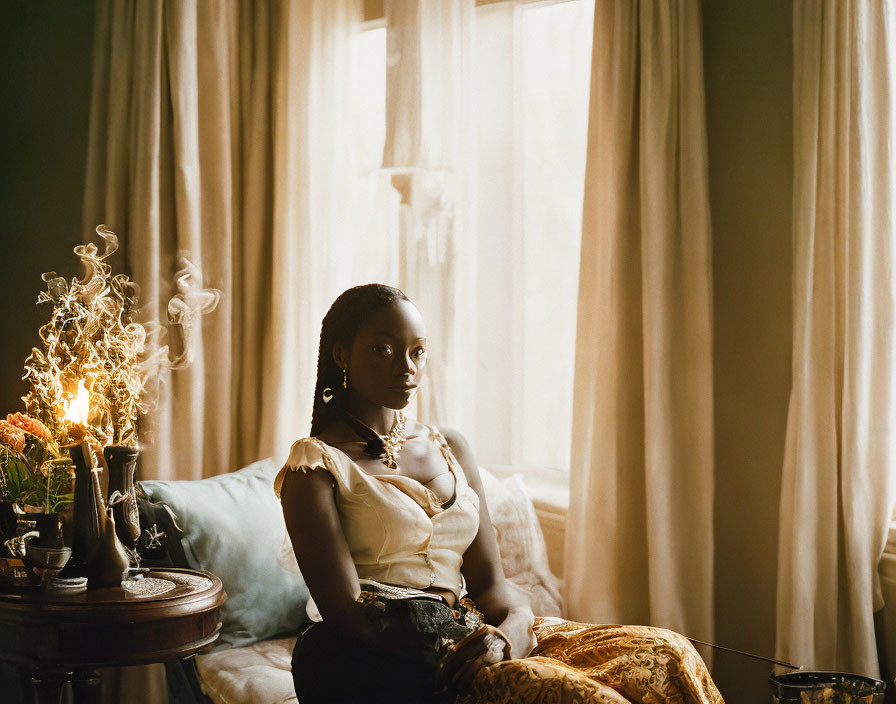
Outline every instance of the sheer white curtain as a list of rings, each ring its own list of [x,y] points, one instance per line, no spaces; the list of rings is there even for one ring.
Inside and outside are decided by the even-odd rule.
[[[572,619],[596,622],[644,623],[671,628],[699,639],[713,638],[713,442],[710,236],[700,6],[698,0],[597,0],[595,14],[575,376],[570,503],[566,534],[565,580],[569,614]]]
[[[781,498],[777,611],[777,652],[781,658],[812,668],[846,670],[875,676],[879,673],[872,613],[883,604],[877,569],[883,553],[896,499],[896,300],[896,167],[893,158],[896,81],[893,74],[896,46],[896,5],[891,2],[829,0],[794,3],[794,107],[795,129],[793,344],[793,375]]]
[[[473,56],[475,9],[474,0],[386,0],[384,4],[387,32],[386,136],[381,177],[388,176],[401,197],[393,220],[399,248],[397,283],[421,309],[426,321],[430,352],[426,383],[417,398],[419,418],[471,429],[475,423],[476,320],[475,315],[475,189],[474,176],[475,142],[473,93]]]
[[[224,292],[218,309],[205,319],[193,367],[175,373],[159,390],[159,403],[142,428],[141,477],[194,478],[229,471],[262,456],[283,452],[294,439],[308,433],[320,320],[333,298],[360,274],[346,258],[346,237],[355,231],[358,168],[354,161],[348,125],[359,118],[349,90],[351,43],[361,18],[360,0],[292,0],[220,3],[209,0],[154,2],[100,0],[97,5],[88,173],[84,213],[87,233],[102,221],[121,236],[132,278],[142,287],[141,303],[149,319],[164,315],[179,251],[186,250],[205,272],[205,283]]]

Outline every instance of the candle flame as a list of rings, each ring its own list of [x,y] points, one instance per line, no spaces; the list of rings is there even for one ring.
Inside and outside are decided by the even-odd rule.
[[[65,407],[64,420],[87,425],[89,409],[89,394],[86,388],[84,379],[79,379],[76,393],[74,397],[65,403]]]

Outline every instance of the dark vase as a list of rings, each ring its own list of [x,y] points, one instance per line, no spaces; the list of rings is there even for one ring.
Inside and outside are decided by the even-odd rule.
[[[75,468],[75,481],[73,507],[72,543],[72,556],[66,571],[66,576],[82,575],[88,559],[98,545],[105,516],[97,473],[92,470],[92,462],[90,452],[86,443],[66,446]]]
[[[116,534],[116,527],[112,507],[108,507],[105,512],[99,541],[95,549],[88,559],[86,574],[89,586],[118,586],[126,575],[130,565],[130,559],[122,544]]]
[[[5,501],[0,502],[0,557],[10,557],[11,555],[3,543],[7,540],[9,540],[16,536],[17,528],[17,516],[15,512],[13,502]]]
[[[133,550],[140,535],[140,527],[134,479],[138,453],[136,449],[124,446],[107,446],[103,450],[109,476],[107,503],[112,505],[117,536],[123,545]],[[116,490],[122,496],[112,503],[111,498]]]
[[[60,517],[58,513],[38,513],[31,516],[35,521],[38,533],[37,545],[42,548],[49,548],[56,549],[64,547],[63,537],[60,526]]]

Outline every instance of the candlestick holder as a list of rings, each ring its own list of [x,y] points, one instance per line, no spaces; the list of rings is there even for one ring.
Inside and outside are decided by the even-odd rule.
[[[117,536],[112,506],[107,508],[101,494],[98,468],[93,468],[89,448],[85,442],[67,447],[75,467],[75,486],[72,549],[72,568],[65,571],[64,576],[87,576],[89,586],[112,586],[120,584],[130,565],[130,559],[122,543]],[[132,462],[136,459],[136,453],[115,451],[105,456]]]
[[[104,506],[100,491],[97,473],[93,467],[92,456],[87,442],[83,441],[66,447],[75,468],[75,481],[73,507],[72,546],[72,555],[66,574],[72,576],[84,576],[88,561],[101,539],[104,513]]]

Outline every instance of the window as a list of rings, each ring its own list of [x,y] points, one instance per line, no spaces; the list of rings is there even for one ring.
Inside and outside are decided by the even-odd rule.
[[[475,180],[477,197],[476,230],[478,344],[477,393],[469,402],[475,405],[476,428],[464,428],[482,465],[568,470],[571,426],[577,290],[585,164],[591,47],[594,0],[564,0],[552,2],[496,2],[477,7],[475,48],[477,151]],[[385,29],[382,22],[367,22],[354,47],[359,128],[356,150],[363,170],[375,171],[381,159],[385,132]],[[382,178],[361,180],[370,191],[368,202],[381,229],[388,230],[393,202]]]
[[[477,13],[478,141],[478,250],[480,315],[479,338],[482,354],[479,367],[480,407],[476,447],[482,463],[568,470],[570,444],[578,271],[585,164],[593,9],[593,0],[569,0],[549,3],[499,3],[480,7]]]

